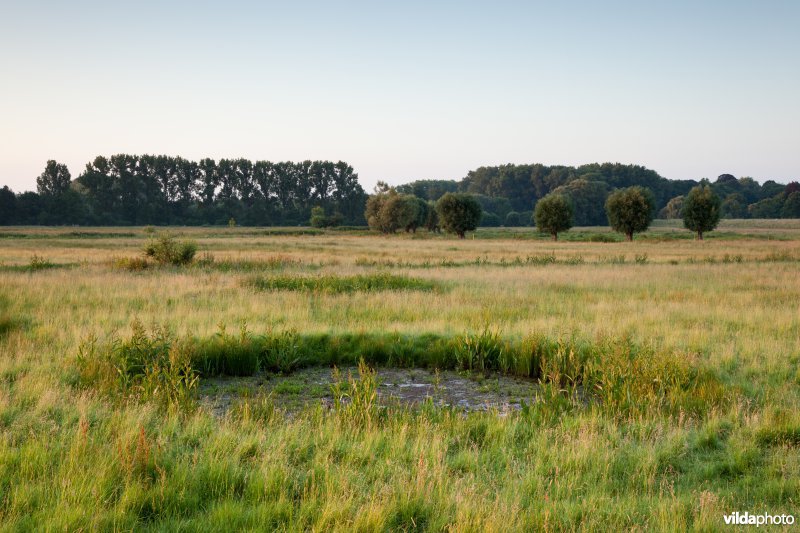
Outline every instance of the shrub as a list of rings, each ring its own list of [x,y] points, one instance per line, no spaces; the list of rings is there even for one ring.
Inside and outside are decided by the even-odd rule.
[[[625,189],[617,190],[609,196],[606,202],[606,210],[609,223],[614,230],[624,234],[629,241],[633,240],[634,233],[646,231],[654,217],[655,207],[655,198],[649,189],[638,186],[634,186]]]
[[[144,255],[154,260],[161,265],[185,266],[192,262],[197,251],[197,244],[193,241],[178,241],[168,233],[164,233],[159,236],[150,240],[144,247]]]
[[[436,208],[441,226],[444,230],[450,233],[455,233],[459,238],[464,239],[466,231],[472,231],[476,229],[481,219],[482,209],[479,203],[470,194],[454,193],[447,193],[437,201]]]
[[[558,233],[569,229],[573,226],[574,210],[572,204],[569,198],[560,194],[550,194],[537,201],[534,212],[534,217],[535,223],[540,232],[547,233],[551,235],[555,242],[558,238]]]
[[[38,255],[34,254],[30,259],[28,266],[28,271],[33,271],[44,270],[54,268],[55,265],[49,260]]]
[[[684,202],[682,213],[684,225],[687,229],[696,232],[698,240],[702,240],[704,232],[712,231],[718,225],[721,215],[721,200],[713,191],[709,185],[697,186],[691,189]]]
[[[311,209],[311,217],[309,222],[312,227],[323,228],[328,226],[328,218],[325,214],[324,208],[318,206]]]
[[[312,207],[309,223],[312,227],[319,228],[335,227],[340,225],[343,218],[341,214],[337,212],[330,216],[327,216],[323,207],[318,206],[313,208]]]
[[[411,232],[426,222],[426,214],[420,211],[427,209],[427,203],[412,195],[398,193],[395,189],[380,181],[375,189],[375,193],[369,197],[366,204],[365,217],[370,228],[385,233],[394,233],[401,228]]]

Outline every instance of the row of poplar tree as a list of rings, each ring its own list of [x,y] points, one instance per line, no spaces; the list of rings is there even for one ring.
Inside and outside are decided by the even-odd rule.
[[[315,161],[287,162],[251,161],[247,159],[203,159],[197,162],[178,157],[118,154],[107,158],[101,156],[86,165],[85,169],[74,181],[66,166],[51,160],[37,180],[37,192],[15,194],[6,187],[0,190],[0,224],[67,224],[112,225],[172,224],[180,225],[227,224],[232,220],[244,225],[292,225],[307,224],[313,207],[321,207],[344,224],[363,225],[363,210],[367,197],[352,167],[345,162]]]

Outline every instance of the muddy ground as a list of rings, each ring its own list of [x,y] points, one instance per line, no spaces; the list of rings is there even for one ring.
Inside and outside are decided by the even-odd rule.
[[[424,369],[377,368],[377,393],[381,405],[399,403],[414,406],[430,399],[436,406],[451,407],[467,411],[496,409],[501,412],[520,409],[523,403],[533,403],[538,385],[534,381],[495,374],[490,375],[444,371],[436,372]],[[227,377],[202,380],[200,386],[200,402],[218,416],[223,416],[242,398],[269,395],[277,407],[292,412],[312,404],[333,405],[331,386],[334,382],[333,369],[324,367],[316,367],[297,371],[287,376],[264,373],[249,377]],[[358,379],[358,370],[354,367],[344,367],[339,370],[341,380],[346,382],[349,374]]]

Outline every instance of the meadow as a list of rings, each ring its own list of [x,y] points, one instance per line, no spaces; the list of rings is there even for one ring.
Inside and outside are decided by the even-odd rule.
[[[630,244],[605,228],[575,228],[554,242],[530,229],[484,229],[464,240],[425,233],[379,236],[358,228],[315,230],[307,228],[169,228],[174,235],[197,242],[197,258],[190,266],[136,266],[152,231],[144,228],[0,227],[0,527],[5,530],[432,530],[723,530],[723,514],[737,512],[799,515],[800,479],[800,221],[733,220],[699,242],[672,222],[660,221]],[[385,405],[375,400],[375,366],[423,367],[482,377],[503,373],[536,383],[536,392],[519,410],[466,412],[433,404]],[[331,386],[335,404],[288,409],[275,395],[245,389],[225,413],[212,412],[200,400],[203,381],[219,375],[289,377],[301,368],[360,365],[359,371]]]

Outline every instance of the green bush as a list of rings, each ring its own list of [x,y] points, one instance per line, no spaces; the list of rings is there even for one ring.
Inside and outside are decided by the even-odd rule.
[[[192,262],[197,251],[197,244],[193,241],[177,241],[174,237],[167,233],[163,233],[157,237],[150,240],[144,247],[144,256],[151,258],[159,264],[163,265],[184,266]]]

